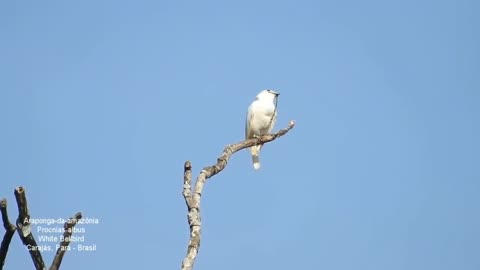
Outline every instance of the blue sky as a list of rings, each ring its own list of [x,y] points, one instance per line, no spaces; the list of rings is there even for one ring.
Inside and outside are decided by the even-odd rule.
[[[86,217],[97,218],[100,224],[85,226],[85,244],[97,244],[96,252],[67,252],[62,265],[66,269],[93,269],[101,267],[124,269],[178,269],[187,249],[188,231],[185,206],[181,193],[184,160],[191,160],[196,175],[202,167],[212,164],[226,144],[243,140],[246,108],[260,90],[268,88],[280,91],[278,128],[285,127],[291,118],[298,124],[289,134],[263,148],[261,171],[253,171],[247,150],[236,154],[222,173],[206,183],[202,204],[203,238],[195,269],[463,269],[479,269],[480,213],[479,75],[480,70],[478,1],[459,0],[453,1],[241,1],[84,1],[3,1],[0,5],[0,196],[9,199],[11,220],[17,216],[13,189],[22,184],[26,189],[32,218],[66,218],[81,210]],[[34,269],[28,254],[14,236],[5,269]],[[44,252],[43,257],[49,265],[55,252]]]

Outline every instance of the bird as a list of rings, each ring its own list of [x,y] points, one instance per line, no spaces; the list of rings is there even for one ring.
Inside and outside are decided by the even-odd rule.
[[[245,129],[245,138],[248,139],[257,138],[270,133],[274,126],[277,116],[277,112],[276,105],[279,94],[273,90],[267,89],[261,91],[250,105],[247,113]],[[253,167],[257,171],[260,167],[259,154],[262,147],[261,144],[250,147],[250,152],[252,157]]]

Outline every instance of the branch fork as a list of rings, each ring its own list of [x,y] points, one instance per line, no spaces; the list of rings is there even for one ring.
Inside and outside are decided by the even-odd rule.
[[[186,161],[184,164],[184,181],[182,194],[186,203],[188,214],[187,218],[190,229],[190,237],[187,250],[187,254],[182,262],[181,270],[192,270],[194,263],[200,247],[201,233],[201,224],[200,205],[203,188],[208,178],[210,178],[221,172],[226,166],[231,156],[241,150],[256,145],[268,143],[284,135],[292,129],[295,125],[294,121],[290,121],[287,127],[273,134],[269,134],[256,138],[246,140],[233,144],[227,145],[224,149],[221,155],[217,159],[217,163],[202,169],[197,178],[194,186],[192,188],[192,166],[190,161]]]
[[[3,198],[0,202],[0,208],[4,227],[6,231],[0,247],[0,270],[2,270],[4,265],[13,234],[17,231],[22,242],[27,248],[36,269],[39,270],[45,270],[46,268],[40,249],[38,246],[32,233],[30,222],[30,218],[27,201],[24,187],[17,187],[14,192],[18,208],[19,214],[16,221],[16,225],[10,223],[7,210],[7,200]],[[82,216],[80,212],[69,219],[64,225],[64,236],[59,248],[58,248],[52,264],[49,269],[52,270],[58,270],[63,259],[66,249],[70,242],[70,237],[72,234],[73,228]]]

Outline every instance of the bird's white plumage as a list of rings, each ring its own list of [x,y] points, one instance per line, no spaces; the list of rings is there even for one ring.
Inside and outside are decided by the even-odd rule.
[[[279,94],[271,90],[263,90],[257,95],[255,100],[251,104],[248,109],[246,121],[246,125],[245,132],[246,139],[249,139],[262,136],[271,132],[275,123],[277,115],[276,106],[275,100]],[[250,148],[254,169],[258,170],[260,168],[259,155],[262,145],[257,145]]]

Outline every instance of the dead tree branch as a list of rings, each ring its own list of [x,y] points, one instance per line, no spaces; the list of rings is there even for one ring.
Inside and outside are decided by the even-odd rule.
[[[3,198],[0,202],[0,208],[2,217],[3,225],[6,231],[1,244],[0,249],[0,270],[3,269],[3,268],[8,251],[11,240],[14,234],[16,229],[15,225],[11,224],[8,217],[7,206],[7,200]]]
[[[41,248],[38,246],[32,233],[30,222],[30,217],[24,188],[20,186],[16,188],[14,192],[17,203],[19,215],[16,222],[16,226],[10,223],[7,211],[7,202],[5,198],[0,201],[0,208],[4,227],[6,231],[0,247],[0,270],[2,270],[4,265],[5,260],[13,234],[17,230],[22,243],[26,246],[29,252],[36,269],[39,270],[45,270],[46,268],[41,253]],[[78,212],[72,217],[67,220],[64,225],[64,231],[63,238],[58,248],[52,264],[49,269],[52,270],[58,270],[70,243],[73,232],[73,228],[82,217],[82,213]]]
[[[49,269],[52,270],[58,270],[63,259],[63,257],[68,248],[73,231],[74,226],[77,224],[78,220],[82,218],[82,214],[79,212],[72,217],[67,220],[64,225],[64,229],[63,240],[60,244],[60,247],[58,248],[52,264]]]
[[[16,188],[14,193],[16,198],[18,209],[19,214],[16,223],[18,230],[17,230],[22,242],[28,249],[35,266],[36,270],[45,270],[45,265],[42,256],[31,230],[30,221],[30,217],[26,198],[25,191],[23,187]]]
[[[200,246],[201,232],[201,225],[200,204],[202,191],[206,180],[221,172],[226,166],[231,156],[235,153],[241,150],[255,145],[268,143],[284,135],[294,127],[295,123],[290,120],[288,127],[285,128],[274,134],[268,134],[261,137],[242,141],[235,144],[227,145],[218,159],[216,164],[203,168],[198,176],[192,193],[191,179],[192,173],[191,171],[192,167],[190,161],[186,161],[184,165],[184,182],[182,194],[186,202],[188,213],[188,222],[190,229],[190,237],[187,250],[187,254],[182,263],[182,270],[192,270]]]

